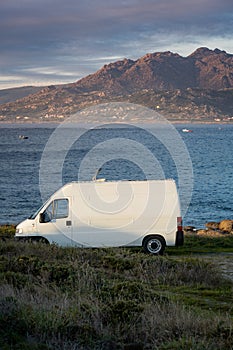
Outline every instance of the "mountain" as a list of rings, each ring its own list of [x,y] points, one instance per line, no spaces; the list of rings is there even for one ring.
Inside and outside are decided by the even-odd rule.
[[[233,55],[217,49],[213,50],[201,47],[187,57],[183,57],[178,54],[167,51],[147,54],[137,60],[126,59],[105,65],[95,73],[83,78],[76,82],[70,84],[51,86],[46,87],[37,92],[18,100],[0,105],[0,120],[5,121],[54,121],[61,120],[73,113],[90,105],[113,101],[124,101],[141,104],[158,110],[166,117],[172,120],[192,119],[197,120],[212,120],[216,118],[222,118],[233,121]]]
[[[106,65],[97,72],[82,79],[74,85],[80,88],[84,91],[89,91],[100,90],[110,94],[120,94],[136,92],[141,89],[168,90],[192,88],[207,89],[212,89],[217,90],[227,88],[233,88],[233,56],[217,49],[213,51],[206,48],[200,48],[187,57],[183,57],[175,53],[167,52],[148,54],[135,61],[125,59],[117,62]]]
[[[12,88],[4,89],[0,90],[0,104],[9,103],[7,102],[12,102],[18,99],[24,98],[24,97],[37,92],[41,90],[43,88],[41,87],[30,86],[26,86],[24,87]]]

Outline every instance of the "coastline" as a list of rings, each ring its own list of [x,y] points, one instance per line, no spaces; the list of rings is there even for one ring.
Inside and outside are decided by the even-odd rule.
[[[0,121],[0,127],[5,126],[7,127],[16,126],[30,127],[39,126],[44,127],[42,126],[51,127],[56,127],[63,124],[66,120],[65,118],[62,122],[39,121],[23,122],[18,121],[20,122],[13,121],[15,122],[5,121]],[[199,121],[181,120],[174,120],[174,121],[167,119],[167,122],[174,125],[179,125],[179,124],[183,126],[186,125],[220,125],[218,126],[225,125],[233,125],[233,120],[231,121],[203,121],[197,120]],[[109,121],[105,121],[101,121],[103,122],[97,121],[90,122],[92,121],[84,122],[82,121],[75,123],[81,126],[89,125],[97,125],[102,123],[107,124],[117,125],[131,123],[135,125],[146,125],[165,124],[167,124],[159,121],[136,121],[138,122],[132,121],[126,121],[125,123],[119,122],[114,121],[114,122]],[[66,124],[69,125],[69,123]]]

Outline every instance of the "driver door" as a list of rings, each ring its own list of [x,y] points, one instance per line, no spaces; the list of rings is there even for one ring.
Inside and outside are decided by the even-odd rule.
[[[48,236],[52,235],[50,238],[56,243],[63,245],[64,244],[69,244],[72,234],[72,219],[71,215],[72,211],[70,210],[71,204],[71,198],[58,198],[49,203],[45,210],[39,215],[38,232],[42,234],[42,236]]]

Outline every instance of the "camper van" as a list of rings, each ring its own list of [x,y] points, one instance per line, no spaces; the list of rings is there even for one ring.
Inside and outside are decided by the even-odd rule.
[[[145,252],[156,255],[163,253],[166,246],[178,246],[183,244],[182,218],[181,218],[179,201],[175,180],[120,181],[107,181],[100,179],[87,182],[73,182],[66,184],[52,195],[40,209],[16,227],[15,237],[19,239],[37,241],[43,241],[50,244],[54,243],[61,246],[73,246],[85,248],[108,247],[125,247],[141,246]]]

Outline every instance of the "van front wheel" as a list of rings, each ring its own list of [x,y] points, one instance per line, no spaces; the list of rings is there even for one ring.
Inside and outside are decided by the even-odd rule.
[[[164,250],[166,245],[166,243],[163,237],[156,235],[152,235],[154,236],[149,236],[144,239],[142,244],[143,250],[147,253],[149,253],[155,255],[163,255]]]

